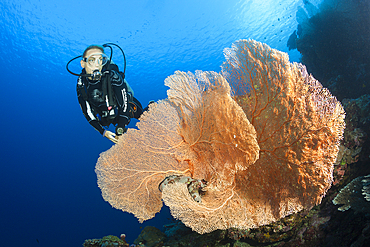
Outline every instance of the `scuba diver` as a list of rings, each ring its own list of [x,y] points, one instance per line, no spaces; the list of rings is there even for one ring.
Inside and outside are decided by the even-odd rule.
[[[67,64],[66,68],[72,74],[78,76],[77,85],[77,95],[80,106],[85,117],[91,125],[105,137],[115,143],[118,143],[118,137],[127,131],[127,126],[132,118],[138,119],[147,108],[143,109],[141,104],[134,96],[133,91],[125,79],[126,60],[123,50],[117,45],[112,43],[108,43],[103,45],[91,45],[86,48],[82,55],[71,59]],[[112,58],[113,50],[111,45],[117,46],[122,52],[124,59],[124,71],[120,72],[117,65],[113,63]],[[80,63],[82,68],[82,74],[73,73],[68,67],[69,63],[82,56]],[[109,47],[111,51],[110,59],[105,53],[104,47]],[[115,133],[108,130],[110,124],[116,125]],[[155,102],[150,100],[149,104]]]

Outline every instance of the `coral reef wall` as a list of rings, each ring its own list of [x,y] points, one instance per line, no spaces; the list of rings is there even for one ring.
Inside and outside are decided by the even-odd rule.
[[[341,100],[345,98],[356,98],[363,94],[370,94],[370,65],[369,61],[370,51],[370,2],[362,0],[324,0],[318,9],[312,10],[314,8],[305,0],[305,9],[299,7],[297,14],[298,27],[289,40],[288,45],[291,49],[297,48],[302,55],[302,63],[306,65],[309,71],[326,87]]]

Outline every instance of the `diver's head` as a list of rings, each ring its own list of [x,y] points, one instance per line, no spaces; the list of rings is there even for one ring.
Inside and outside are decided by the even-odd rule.
[[[101,73],[103,67],[109,60],[108,56],[104,53],[104,49],[102,46],[98,45],[89,45],[85,50],[82,56],[82,60],[80,61],[81,67],[85,69],[87,75],[88,74],[93,74],[97,72]]]

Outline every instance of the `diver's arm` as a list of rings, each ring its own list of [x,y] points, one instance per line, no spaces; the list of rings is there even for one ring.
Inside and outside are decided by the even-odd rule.
[[[105,130],[93,113],[91,108],[89,102],[83,99],[81,92],[81,90],[86,90],[78,84],[77,85],[77,93],[79,104],[83,113],[85,117],[92,127],[93,127],[102,135],[104,135],[104,132]]]

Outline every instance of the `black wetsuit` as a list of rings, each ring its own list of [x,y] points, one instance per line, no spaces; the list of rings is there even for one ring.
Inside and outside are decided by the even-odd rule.
[[[139,118],[143,111],[141,105],[133,96],[133,92],[127,83],[118,72],[112,70],[105,72],[100,80],[91,80],[86,77],[79,77],[77,83],[77,90],[78,100],[85,117],[92,126],[103,135],[105,130],[104,126],[108,127],[111,124],[124,128],[129,124],[131,117]],[[110,76],[110,82],[111,88],[109,88],[107,81],[107,76]],[[108,95],[112,95],[110,100]],[[104,84],[105,90],[102,88]]]

